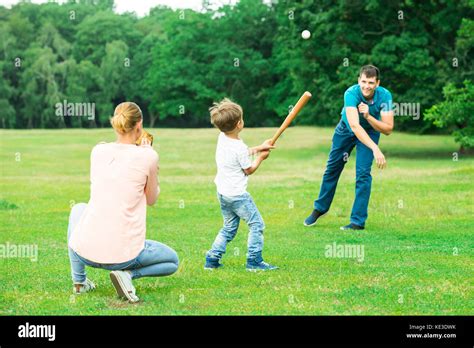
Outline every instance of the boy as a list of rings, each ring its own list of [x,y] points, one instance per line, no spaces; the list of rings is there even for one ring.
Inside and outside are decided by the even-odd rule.
[[[217,174],[214,181],[217,187],[217,193],[224,221],[224,225],[219,232],[211,248],[206,255],[205,269],[216,269],[224,265],[219,262],[226,250],[226,246],[236,235],[240,220],[243,219],[249,226],[247,261],[246,267],[248,271],[273,270],[278,268],[263,261],[262,255],[264,222],[251,196],[246,190],[249,175],[253,174],[264,160],[269,156],[270,149],[274,148],[268,140],[256,147],[248,148],[243,141],[238,137],[244,126],[243,112],[240,106],[226,98],[220,102],[213,105],[210,109],[211,123],[220,130],[216,152]],[[259,153],[252,164],[249,156]]]

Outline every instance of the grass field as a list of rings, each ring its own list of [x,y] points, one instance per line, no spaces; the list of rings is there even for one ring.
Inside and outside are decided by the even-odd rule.
[[[206,315],[210,314],[265,315],[448,315],[473,314],[473,275],[474,271],[473,204],[474,159],[460,156],[456,162],[452,156],[458,147],[449,136],[421,136],[396,133],[381,139],[381,148],[387,157],[388,167],[384,172],[373,167],[373,187],[366,230],[358,232],[341,232],[338,227],[348,222],[354,196],[355,156],[351,157],[341,177],[332,209],[317,227],[307,228],[301,223],[311,210],[313,200],[317,197],[333,132],[331,128],[297,127],[288,130],[270,157],[250,180],[249,188],[266,222],[264,258],[280,267],[278,271],[256,274],[245,271],[247,227],[243,224],[223,260],[225,269],[209,272],[203,270],[204,257],[222,223],[213,180],[215,173],[214,155],[217,131],[213,129],[152,129],[160,156],[160,176],[162,193],[156,206],[148,208],[147,237],[171,245],[180,255],[180,269],[171,277],[138,279],[135,284],[142,303],[131,305],[117,299],[107,271],[88,268],[88,275],[99,287],[94,293],[73,297],[66,246],[66,232],[70,205],[75,202],[87,202],[89,198],[89,158],[92,147],[101,140],[114,141],[112,130],[41,130],[1,131],[0,244],[38,244],[38,262],[23,258],[0,258],[0,315],[130,315]],[[363,245],[365,259],[326,257],[326,245]],[[274,129],[244,129],[242,136],[249,146],[256,145],[273,134]]]

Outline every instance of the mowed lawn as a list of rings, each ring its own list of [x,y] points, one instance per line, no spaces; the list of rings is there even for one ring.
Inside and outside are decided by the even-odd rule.
[[[36,262],[23,258],[0,258],[0,315],[127,315],[131,314],[160,315],[448,315],[473,314],[474,237],[473,206],[474,159],[453,154],[458,148],[450,136],[424,136],[395,133],[388,137],[381,136],[381,148],[387,157],[388,168],[382,172],[373,166],[373,186],[366,231],[340,232],[339,227],[348,222],[354,197],[355,157],[353,153],[341,177],[332,208],[316,227],[303,227],[303,220],[310,212],[318,193],[332,137],[333,128],[293,127],[278,142],[278,148],[250,179],[249,188],[266,223],[264,256],[267,261],[279,266],[280,270],[264,273],[245,272],[247,228],[243,223],[223,260],[225,269],[212,272],[203,269],[205,255],[222,223],[213,181],[215,173],[214,155],[217,133],[216,129],[151,129],[160,157],[161,195],[157,204],[147,210],[147,237],[168,244],[179,253],[180,269],[172,277],[140,279],[134,282],[142,302],[133,306],[117,299],[107,271],[88,268],[88,276],[99,286],[94,293],[73,296],[67,252],[66,235],[69,210],[72,203],[89,201],[89,158],[92,147],[101,140],[114,141],[112,129],[88,130],[24,130],[0,132],[1,181],[0,186],[0,244],[37,244],[39,257]],[[327,245],[353,245],[364,248],[364,260],[348,257],[327,257]],[[271,137],[275,128],[244,129],[242,137],[250,147]]]

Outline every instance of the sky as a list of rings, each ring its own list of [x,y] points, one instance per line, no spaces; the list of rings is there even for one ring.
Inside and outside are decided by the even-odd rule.
[[[165,5],[174,9],[181,8],[189,8],[197,11],[201,10],[202,0],[115,0],[116,12],[120,13],[127,12],[135,12],[139,16],[143,16],[148,14],[150,9],[158,5]],[[215,5],[232,3],[231,4],[238,2],[236,0],[212,0],[211,3]],[[19,0],[0,0],[0,5],[8,7],[19,2]],[[31,0],[32,3],[43,3],[48,2],[48,0]],[[58,0],[56,2],[60,3],[65,1]]]

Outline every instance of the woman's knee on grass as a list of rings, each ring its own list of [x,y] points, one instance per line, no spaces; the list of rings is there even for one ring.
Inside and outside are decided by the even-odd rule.
[[[169,262],[171,262],[175,267],[174,271],[171,273],[175,273],[178,269],[179,265],[179,258],[176,252],[177,251],[172,250],[171,257]]]
[[[156,259],[159,260],[158,264],[162,263],[166,263],[169,264],[170,268],[170,272],[167,274],[171,274],[176,272],[178,268],[179,264],[179,258],[175,250],[170,247],[165,245],[166,244],[159,243],[160,247],[155,250]]]

